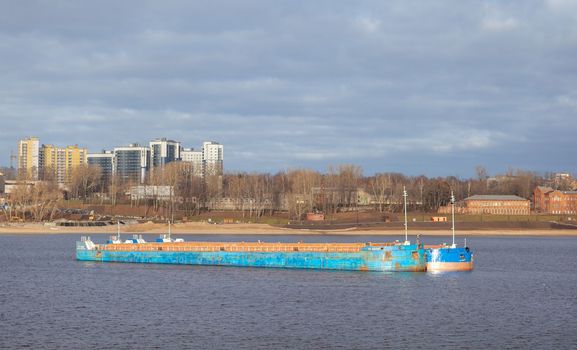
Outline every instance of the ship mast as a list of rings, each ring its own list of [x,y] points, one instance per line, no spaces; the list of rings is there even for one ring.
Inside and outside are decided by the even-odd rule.
[[[120,241],[120,224],[118,220],[117,223],[117,241]]]
[[[453,191],[451,191],[451,199],[450,197],[452,212],[452,246],[454,249],[455,245],[455,214],[454,209],[455,203],[455,199]]]
[[[168,220],[168,237],[169,241],[171,237],[171,222],[172,221]]]
[[[405,244],[407,244],[408,240],[408,232],[407,213],[407,192],[405,186],[403,188],[404,207],[404,220],[405,238]]]

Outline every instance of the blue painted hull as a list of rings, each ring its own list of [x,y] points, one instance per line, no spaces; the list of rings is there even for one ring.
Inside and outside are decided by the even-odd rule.
[[[468,247],[443,247],[439,248],[427,248],[427,271],[468,271],[473,269],[474,256]]]
[[[426,271],[426,250],[416,245],[403,245],[387,247],[378,250],[368,249],[354,252],[248,252],[212,251],[208,252],[196,251],[133,251],[93,250],[82,249],[81,244],[77,249],[76,254],[77,260],[86,261],[170,264],[232,266],[284,268],[348,270],[367,271]]]

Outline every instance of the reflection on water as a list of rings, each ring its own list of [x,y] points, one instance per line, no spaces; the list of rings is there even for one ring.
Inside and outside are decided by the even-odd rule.
[[[577,297],[574,289],[577,284],[577,238],[522,238],[469,238],[468,242],[475,253],[475,270],[471,272],[415,273],[391,273],[299,270],[254,268],[79,262],[74,260],[75,235],[51,235],[47,236],[0,236],[0,348],[43,348],[54,349],[103,348],[221,348],[243,349],[308,348],[325,349],[442,348],[577,348]],[[387,237],[363,236],[202,236],[186,236],[190,240],[297,241],[314,242],[389,241]],[[449,237],[422,237],[427,244],[447,242]],[[105,239],[104,235],[93,240]]]

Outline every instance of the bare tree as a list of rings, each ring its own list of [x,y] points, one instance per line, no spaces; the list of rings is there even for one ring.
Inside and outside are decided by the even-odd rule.
[[[370,189],[377,206],[379,212],[383,212],[383,207],[387,200],[387,196],[390,191],[391,184],[390,183],[390,177],[386,174],[379,173],[374,176],[370,178],[369,183]]]
[[[16,217],[20,217],[25,222],[29,217],[34,221],[38,222],[48,218],[51,219],[61,198],[61,194],[56,184],[48,182],[43,182],[29,183],[24,181],[17,184],[11,195],[9,203],[14,209]]]
[[[425,190],[424,207],[428,210],[433,211],[437,211],[440,206],[445,205],[449,202],[450,194],[450,186],[448,182],[441,178],[429,180],[428,184]]]
[[[287,177],[290,184],[290,194],[288,199],[289,211],[294,214],[294,217],[300,219],[305,212],[313,210],[314,201],[313,200],[313,187],[321,187],[322,177],[320,173],[310,170],[300,169],[298,170],[292,170],[288,172]]]
[[[97,166],[87,165],[81,165],[73,168],[68,186],[73,197],[85,201],[91,196],[98,187],[101,176],[101,168]]]
[[[340,165],[338,168],[339,176],[339,191],[341,194],[341,204],[347,207],[356,206],[357,204],[357,191],[360,181],[362,177],[362,168],[359,166],[348,164],[344,165]]]
[[[199,207],[197,204],[197,200],[202,190],[202,178],[195,175],[197,174],[192,163],[182,162],[180,165],[179,179],[177,188],[175,194],[182,199],[184,209],[187,215],[191,215],[198,214]]]

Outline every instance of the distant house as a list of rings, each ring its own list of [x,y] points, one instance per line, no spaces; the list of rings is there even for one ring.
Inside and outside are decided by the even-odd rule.
[[[536,212],[551,214],[577,214],[577,191],[565,191],[555,190],[551,187],[537,186],[534,191],[534,208]]]
[[[142,185],[137,186],[132,186],[129,192],[131,200],[157,200],[166,201],[174,199],[174,190],[172,186],[154,186],[150,185],[148,186]]]
[[[36,184],[40,183],[40,181],[35,181],[29,180],[25,181],[13,180],[4,180],[4,194],[8,195],[8,196],[12,194],[14,190],[20,186],[24,186],[24,185],[30,188],[31,188],[37,185]]]
[[[269,198],[261,198],[258,200],[254,198],[240,198],[222,197],[210,200],[206,205],[211,210],[248,210],[274,210],[273,201]]]

